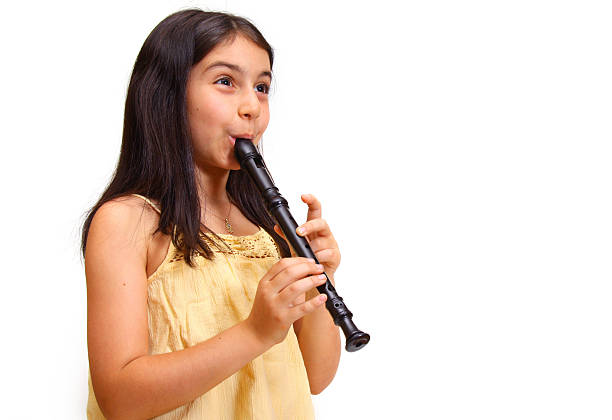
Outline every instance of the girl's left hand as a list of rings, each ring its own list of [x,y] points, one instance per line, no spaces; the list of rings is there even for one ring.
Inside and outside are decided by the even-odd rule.
[[[340,263],[341,255],[336,241],[326,221],[321,218],[321,204],[314,195],[309,194],[305,194],[301,196],[302,201],[308,205],[307,221],[296,229],[299,235],[307,238],[311,248],[320,264],[324,266],[325,271],[333,283],[333,276]],[[278,225],[274,226],[275,231],[284,238],[284,236]]]

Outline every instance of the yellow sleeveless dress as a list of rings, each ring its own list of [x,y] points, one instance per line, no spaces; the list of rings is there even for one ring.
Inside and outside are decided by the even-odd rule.
[[[149,354],[157,354],[181,350],[208,339],[246,319],[250,313],[259,280],[280,257],[276,244],[268,233],[261,229],[257,233],[247,236],[219,235],[231,248],[226,250],[216,250],[212,261],[200,256],[195,256],[196,268],[191,268],[185,262],[183,256],[171,242],[165,260],[148,279],[148,310]],[[213,388],[190,403],[155,418],[161,420],[275,420],[314,420],[314,414],[307,375],[295,332],[292,327],[284,341],[274,346]],[[105,419],[97,403],[89,376],[89,397],[87,407],[87,419],[92,420]],[[144,197],[139,196],[158,211],[157,206]]]

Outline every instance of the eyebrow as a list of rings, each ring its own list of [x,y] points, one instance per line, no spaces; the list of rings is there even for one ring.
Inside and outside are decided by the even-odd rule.
[[[217,61],[212,63],[208,66],[206,68],[204,71],[206,72],[213,68],[218,67],[226,67],[230,69],[239,73],[244,74],[246,73],[246,71],[238,65],[222,61]],[[266,76],[272,79],[272,73],[269,71],[262,71],[258,76],[258,78],[264,76]]]

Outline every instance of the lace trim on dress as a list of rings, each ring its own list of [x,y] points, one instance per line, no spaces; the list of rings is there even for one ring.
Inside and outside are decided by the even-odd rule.
[[[208,234],[201,234],[201,236],[211,248],[214,254],[239,255],[248,258],[260,259],[263,258],[280,258],[280,253],[276,244],[272,238],[265,230],[260,228],[258,232],[254,234],[245,236],[237,236],[226,234],[217,234],[227,246],[227,248],[220,247],[217,239],[216,243]],[[172,263],[185,260],[183,253],[174,248],[174,253],[168,262]],[[200,252],[194,250],[194,257],[203,257]]]
[[[218,239],[213,238],[210,234],[199,233],[201,236],[210,247],[214,254],[223,254],[240,255],[249,258],[261,259],[262,258],[280,258],[280,251],[277,245],[269,234],[263,229],[259,227],[259,231],[251,235],[241,236],[236,236],[229,234],[216,234],[222,241],[225,247],[221,246]],[[184,255],[171,244],[171,248],[173,253],[168,262],[172,263],[185,260]],[[161,211],[156,204],[146,197],[138,194],[130,194],[140,198],[153,207],[161,215]],[[200,252],[194,251],[194,257],[203,257]]]

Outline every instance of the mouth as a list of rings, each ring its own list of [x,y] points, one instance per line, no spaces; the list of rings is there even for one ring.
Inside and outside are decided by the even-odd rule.
[[[239,134],[234,136],[230,135],[228,137],[233,147],[235,144],[236,139],[239,138],[248,139],[252,141],[254,140],[255,136],[254,136],[250,134]]]

